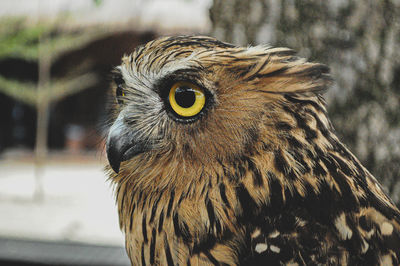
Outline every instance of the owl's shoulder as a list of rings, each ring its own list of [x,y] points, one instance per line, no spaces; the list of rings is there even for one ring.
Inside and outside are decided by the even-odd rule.
[[[366,207],[354,212],[340,212],[326,224],[319,221],[318,214],[302,209],[287,209],[278,214],[261,213],[257,219],[253,219],[255,223],[245,225],[246,229],[247,240],[240,257],[240,265],[316,265],[363,265],[367,264],[376,265],[398,265],[400,256],[400,226],[398,218],[389,219],[374,207]]]

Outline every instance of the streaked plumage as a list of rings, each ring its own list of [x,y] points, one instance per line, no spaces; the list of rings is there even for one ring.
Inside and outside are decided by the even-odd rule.
[[[114,107],[113,122],[107,141],[107,151],[110,164],[109,176],[115,184],[121,227],[126,236],[126,249],[133,265],[157,264],[162,265],[258,265],[316,265],[380,265],[400,264],[400,216],[399,211],[375,179],[338,139],[328,118],[322,93],[327,89],[331,80],[327,66],[308,62],[295,56],[291,49],[260,46],[243,48],[220,42],[212,38],[195,36],[164,37],[148,43],[122,59],[122,63],[115,71],[115,86],[118,102]],[[206,103],[200,113],[190,117],[179,116],[171,108],[169,92],[172,85],[182,81],[197,85],[205,93]]]

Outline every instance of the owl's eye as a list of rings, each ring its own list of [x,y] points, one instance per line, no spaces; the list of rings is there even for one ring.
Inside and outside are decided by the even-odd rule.
[[[122,104],[122,99],[120,98],[125,96],[125,93],[124,93],[122,85],[118,85],[116,89],[116,97],[118,104]]]
[[[203,90],[197,86],[189,82],[176,82],[171,88],[169,94],[169,102],[171,107],[174,112],[180,116],[188,118],[197,115],[203,108],[205,104],[206,98]]]

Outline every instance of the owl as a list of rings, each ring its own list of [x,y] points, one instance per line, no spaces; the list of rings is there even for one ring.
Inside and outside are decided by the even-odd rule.
[[[122,57],[122,63],[113,72],[113,90],[116,100],[111,112],[112,119],[106,142],[106,150],[109,162],[108,173],[115,187],[121,229],[125,235],[127,252],[133,265],[398,265],[400,257],[400,212],[377,181],[351,152],[339,140],[328,117],[322,93],[329,87],[331,80],[328,67],[321,64],[308,62],[287,48],[275,48],[264,46],[240,47],[203,36],[176,36],[157,39],[137,48],[133,53]]]

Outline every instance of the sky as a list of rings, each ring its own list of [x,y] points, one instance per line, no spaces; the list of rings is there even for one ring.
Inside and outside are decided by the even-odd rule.
[[[53,20],[62,16],[66,18],[67,23],[76,26],[97,24],[124,25],[128,23],[139,29],[153,29],[155,28],[160,30],[189,29],[200,32],[206,32],[210,25],[208,17],[208,10],[211,4],[212,0],[96,0],[20,0],[16,1],[0,0],[0,17],[9,16],[23,16],[33,21],[38,19]]]

